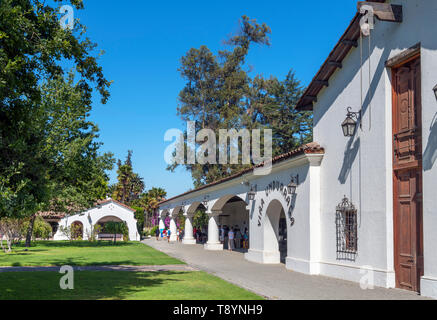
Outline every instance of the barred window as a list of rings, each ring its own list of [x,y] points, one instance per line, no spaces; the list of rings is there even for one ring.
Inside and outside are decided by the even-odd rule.
[[[342,260],[355,260],[355,256],[357,252],[358,248],[357,215],[357,211],[355,207],[349,200],[346,196],[336,208],[336,222],[337,244],[337,259]]]

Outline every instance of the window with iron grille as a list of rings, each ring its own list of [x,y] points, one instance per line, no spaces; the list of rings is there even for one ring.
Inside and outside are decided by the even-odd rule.
[[[337,258],[340,260],[355,260],[355,256],[357,252],[358,248],[357,215],[357,211],[354,205],[345,197],[340,204],[336,207],[336,216],[337,250]]]

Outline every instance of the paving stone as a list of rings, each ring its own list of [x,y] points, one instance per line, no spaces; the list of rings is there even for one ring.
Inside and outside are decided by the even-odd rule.
[[[180,243],[169,243],[165,241],[157,241],[153,238],[142,242],[169,255],[185,262],[190,266],[207,272],[270,299],[293,300],[406,300],[426,299],[412,292],[396,289],[375,288],[371,290],[363,290],[358,283],[322,276],[311,276],[287,270],[284,265],[266,265],[253,263],[245,260],[243,253],[224,251],[205,251],[202,245],[184,245]]]

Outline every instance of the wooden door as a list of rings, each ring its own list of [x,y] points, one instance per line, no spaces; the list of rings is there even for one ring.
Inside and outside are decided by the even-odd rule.
[[[420,56],[392,70],[393,71],[393,112],[394,182],[394,237],[396,284],[398,288],[420,292],[420,278],[423,274],[422,209],[422,150],[421,101],[420,68]]]

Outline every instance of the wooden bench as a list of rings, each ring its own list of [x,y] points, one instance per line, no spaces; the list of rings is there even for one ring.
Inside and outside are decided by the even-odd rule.
[[[114,234],[99,234],[98,236],[98,240],[114,240]],[[122,240],[123,240],[123,235],[121,234],[116,234],[116,239],[117,241]]]

